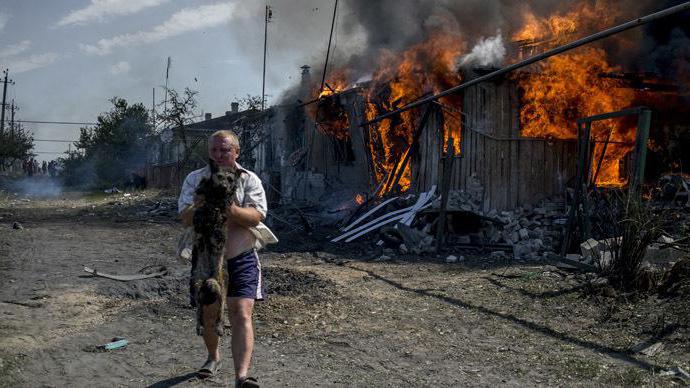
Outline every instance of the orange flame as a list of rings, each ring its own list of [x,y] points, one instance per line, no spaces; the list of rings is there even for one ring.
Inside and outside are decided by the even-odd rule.
[[[461,82],[461,76],[454,70],[456,60],[461,53],[462,41],[457,35],[449,33],[438,33],[422,43],[411,46],[402,53],[384,52],[379,61],[379,66],[373,77],[374,87],[370,89],[366,114],[367,119],[372,119],[381,113],[398,108],[428,93],[437,93]],[[393,171],[404,168],[398,184],[402,192],[408,190],[411,184],[411,173],[410,164],[399,166],[403,159],[404,153],[411,143],[418,124],[415,119],[420,117],[419,111],[405,111],[397,118],[383,121],[376,125],[369,126],[370,153],[374,162],[376,179],[380,182]],[[445,131],[444,138],[454,137],[456,145],[460,142],[460,126],[452,126]],[[460,100],[457,96],[443,99],[439,102],[460,108]],[[388,88],[387,97],[382,99],[380,92]]]
[[[562,44],[572,34],[582,31],[595,31],[612,24],[621,14],[620,8],[615,4],[598,0],[593,3],[585,1],[573,5],[572,9],[562,14],[558,13],[544,18],[539,18],[527,7],[523,8],[523,27],[512,35],[513,41],[535,41],[554,40],[553,44]]]
[[[615,111],[631,107],[636,96],[632,90],[623,88],[620,81],[598,76],[603,73],[619,71],[618,67],[609,65],[606,51],[594,48],[585,48],[573,53],[563,54],[538,63],[536,71],[515,75],[524,93],[520,117],[523,136],[564,139],[577,139],[576,119]],[[610,4],[606,8],[601,1],[592,4],[584,1],[566,14],[557,14],[541,20],[529,12],[524,14],[525,26],[512,36],[517,40],[545,40],[543,49],[548,49],[571,39],[574,32],[594,30],[610,24],[612,19],[619,14],[619,10]],[[603,149],[603,142],[610,135],[610,140],[595,183],[601,186],[623,186],[626,182],[620,171],[620,162],[632,148],[635,138],[635,128],[618,120],[608,120],[592,124],[592,136],[597,142],[594,151],[591,175],[597,174],[598,163]]]
[[[340,102],[336,95],[347,88],[347,73],[342,69],[332,73],[328,81],[325,82],[324,89],[318,92],[319,85],[313,87],[318,93],[317,101],[307,106],[307,113],[321,132],[340,140],[344,140],[350,138],[348,116],[344,106]]]
[[[631,106],[635,93],[629,89],[621,88],[620,81],[612,79],[600,78],[598,74],[619,70],[607,64],[604,50],[588,48],[578,53],[553,57],[539,64],[539,71],[521,76],[519,83],[524,91],[524,104],[520,113],[523,135],[532,137],[566,139],[577,139],[576,120],[580,118],[620,110]],[[592,125],[592,138],[603,142],[611,132],[610,140],[615,144],[609,144],[596,181],[597,185],[620,186],[626,183],[619,172],[619,162],[632,147],[635,137],[635,129],[622,125],[619,121],[607,120]],[[594,161],[599,159],[604,144],[598,143],[594,151]]]
[[[357,194],[354,199],[357,204],[360,205],[364,203],[365,202],[365,198],[364,195],[360,194]]]
[[[339,72],[334,74],[329,81],[325,83],[323,90],[319,93],[318,98],[326,97],[335,94],[339,93],[346,89],[347,85],[345,75],[343,72]]]

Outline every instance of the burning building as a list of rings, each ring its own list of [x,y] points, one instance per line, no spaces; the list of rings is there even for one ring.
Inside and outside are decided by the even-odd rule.
[[[400,32],[401,26],[374,22],[358,1],[349,2],[350,9],[359,9],[360,22],[372,35],[369,48],[336,64],[327,76],[323,87],[305,72],[300,87],[299,104],[286,124],[290,140],[300,142],[287,147],[287,166],[298,167],[295,172],[283,171],[283,192],[312,200],[327,192],[344,188],[379,196],[390,192],[423,191],[441,183],[440,158],[452,151],[456,158],[450,182],[452,189],[467,189],[470,181],[477,178],[484,187],[483,209],[509,209],[534,203],[546,197],[563,194],[576,176],[578,160],[577,145],[577,119],[648,105],[653,111],[649,148],[658,162],[648,170],[651,181],[663,170],[688,170],[690,161],[676,149],[688,146],[688,67],[690,62],[688,25],[676,20],[662,27],[655,24],[550,58],[525,69],[474,86],[384,120],[362,126],[367,121],[429,95],[437,93],[502,67],[651,11],[659,6],[651,2],[630,4],[587,0],[571,4],[567,9],[528,3],[518,6],[473,5],[463,11],[456,5],[407,1],[390,8],[416,7],[421,24],[398,36],[393,45],[391,33]],[[621,187],[630,182],[631,153],[636,145],[636,117],[626,117],[594,122],[591,127],[592,150],[588,179],[596,186]],[[489,13],[495,22],[493,33],[484,35],[488,28],[468,19],[464,11],[473,15]],[[388,37],[390,45],[381,43],[381,35]]]

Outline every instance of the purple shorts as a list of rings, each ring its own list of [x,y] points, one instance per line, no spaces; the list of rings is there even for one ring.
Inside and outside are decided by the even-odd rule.
[[[257,254],[255,250],[251,250],[229,259],[227,259],[226,266],[229,278],[229,284],[227,292],[227,297],[233,297],[248,298],[258,300],[264,300],[263,284],[261,273],[261,265]]]

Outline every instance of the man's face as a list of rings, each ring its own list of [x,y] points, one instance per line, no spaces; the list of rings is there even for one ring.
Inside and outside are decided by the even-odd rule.
[[[229,138],[216,136],[210,139],[209,144],[209,157],[221,167],[227,167],[236,168],[236,161],[239,155],[238,149],[231,144],[231,140]]]

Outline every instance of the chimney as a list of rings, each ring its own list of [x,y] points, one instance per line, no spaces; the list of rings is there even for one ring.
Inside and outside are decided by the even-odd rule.
[[[301,73],[303,77],[308,76],[310,72],[310,66],[306,65],[304,65],[300,67],[302,70],[303,71]]]
[[[210,113],[205,113],[204,118],[207,121],[212,119],[212,114]]]
[[[308,100],[312,92],[311,89],[312,84],[311,81],[310,66],[305,65],[300,67],[302,71],[301,72],[301,81],[299,89],[299,98],[304,101]]]
[[[238,113],[239,111],[239,103],[237,102],[232,102],[231,105],[231,112],[234,113]]]

